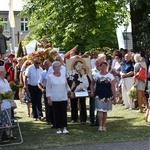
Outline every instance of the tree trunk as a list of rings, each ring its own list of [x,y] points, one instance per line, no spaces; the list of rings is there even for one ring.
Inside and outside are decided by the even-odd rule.
[[[144,52],[145,47],[143,45],[147,44],[142,42],[146,42],[147,41],[143,40],[143,36],[144,38],[146,34],[150,33],[149,25],[146,23],[148,22],[145,17],[148,12],[147,11],[149,8],[149,3],[143,2],[137,2],[135,6],[134,0],[130,1],[130,12],[132,25],[132,29],[133,45],[133,49],[137,52]]]

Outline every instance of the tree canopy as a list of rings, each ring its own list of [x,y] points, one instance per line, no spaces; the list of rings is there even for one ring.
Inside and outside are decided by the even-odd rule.
[[[133,44],[133,48],[137,51],[145,50],[149,48],[150,48],[150,1],[148,0],[130,0],[131,19],[132,25],[132,30]]]
[[[127,0],[27,0],[20,15],[22,16],[26,16],[30,17],[29,26],[31,30],[28,37],[35,39],[40,39],[44,36],[48,37],[54,46],[62,48],[68,50],[78,44],[81,51],[88,50],[94,48],[106,46],[111,47],[117,48],[117,39],[115,31],[116,27],[124,22],[128,15],[126,6]]]

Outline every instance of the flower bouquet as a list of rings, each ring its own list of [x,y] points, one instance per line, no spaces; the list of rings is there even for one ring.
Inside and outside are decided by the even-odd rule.
[[[5,99],[11,99],[14,94],[14,92],[13,91],[9,91],[7,92],[0,92],[0,101],[4,100]]]
[[[127,93],[128,97],[133,100],[137,99],[137,90],[133,85],[131,88]]]
[[[9,83],[9,84],[12,90],[13,91],[19,90],[17,89],[24,87],[22,85],[16,82],[12,81]]]

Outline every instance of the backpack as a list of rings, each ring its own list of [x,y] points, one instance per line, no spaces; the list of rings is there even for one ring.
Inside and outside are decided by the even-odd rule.
[[[138,80],[145,81],[147,76],[147,73],[146,68],[145,68],[140,65],[140,69],[139,70],[136,74],[135,76]]]

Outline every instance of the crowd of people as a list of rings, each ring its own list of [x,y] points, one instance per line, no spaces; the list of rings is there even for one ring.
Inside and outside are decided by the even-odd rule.
[[[69,131],[67,125],[67,108],[71,109],[71,123],[78,122],[79,117],[81,124],[86,124],[88,117],[87,118],[86,99],[89,98],[89,104],[90,108],[89,113],[90,114],[89,118],[92,126],[98,125],[98,131],[102,132],[106,130],[107,112],[112,110],[112,105],[118,104],[122,105],[125,109],[130,110],[136,109],[140,112],[142,112],[148,108],[148,102],[145,94],[146,86],[148,91],[150,91],[149,87],[150,69],[148,69],[149,65],[144,57],[137,53],[123,49],[113,51],[111,59],[105,54],[94,51],[90,53],[87,52],[80,56],[76,50],[70,52],[68,56],[57,54],[53,62],[47,59],[43,63],[39,57],[35,57],[31,60],[27,58],[16,58],[14,53],[9,53],[5,58],[1,53],[0,58],[0,92],[11,90],[8,83],[11,81],[18,82],[21,86],[16,92],[15,99],[19,99],[21,103],[26,103],[27,107],[27,114],[30,118],[32,116],[34,121],[46,119],[46,123],[53,128],[56,128],[56,133],[59,134],[63,133],[68,135]],[[75,83],[71,83],[67,81],[66,59],[79,59],[82,58],[90,58],[92,77],[85,81],[86,88],[89,88],[89,97],[75,97],[74,93],[77,89],[84,90],[85,86],[80,84],[72,90]],[[75,76],[86,78],[85,74],[86,70],[83,66],[82,61],[78,61],[73,66],[76,71]],[[141,66],[147,69],[147,78],[144,82],[135,78],[135,75],[139,70]],[[130,99],[127,93],[131,88],[133,86],[137,88],[137,101]],[[8,109],[11,115],[12,110],[8,99],[1,101],[1,109]],[[44,97],[45,113],[43,115],[42,105],[42,96]],[[78,109],[80,113],[78,116]],[[30,110],[32,106],[32,112]]]

